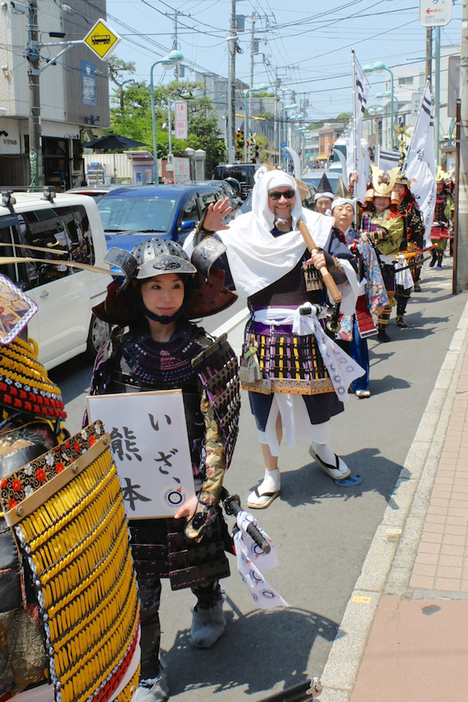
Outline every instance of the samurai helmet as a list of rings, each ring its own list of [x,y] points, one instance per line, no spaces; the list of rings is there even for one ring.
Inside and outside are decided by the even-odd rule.
[[[375,195],[391,197],[392,191],[400,170],[398,166],[385,173],[374,164],[372,164],[372,182]]]
[[[143,279],[166,274],[195,274],[197,270],[181,246],[177,242],[152,238],[136,245],[130,253],[115,247],[109,250],[105,258],[105,262],[117,267],[124,273],[126,279],[124,287],[133,279]]]
[[[389,197],[392,205],[399,205],[400,201],[399,195],[393,189],[399,173],[399,167],[396,167],[387,172],[380,169],[374,164],[372,164],[372,183],[369,185],[364,198],[364,203],[372,203],[375,196]]]
[[[445,182],[446,180],[450,180],[450,175],[446,172],[445,172],[441,166],[437,166],[436,177],[436,182],[440,183],[441,182]]]

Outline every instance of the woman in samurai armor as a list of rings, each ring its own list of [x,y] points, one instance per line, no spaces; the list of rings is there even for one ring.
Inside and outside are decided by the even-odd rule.
[[[454,211],[454,202],[449,188],[446,183],[449,177],[438,165],[436,176],[436,201],[434,215],[431,230],[431,242],[436,246],[432,251],[432,259],[428,266],[433,267],[437,264],[436,269],[441,270],[445,251],[447,246],[447,241],[451,236]]]
[[[126,284],[117,292],[116,284],[111,285],[104,305],[95,312],[120,325],[115,331],[111,340],[98,355],[92,381],[92,394],[105,394],[182,389],[196,495],[178,511],[175,518],[130,520],[132,552],[137,573],[141,610],[141,665],[140,686],[134,697],[135,702],[154,702],[167,699],[167,689],[159,661],[160,641],[159,609],[161,593],[161,577],[170,577],[173,590],[190,586],[198,600],[192,612],[191,643],[200,648],[211,647],[224,631],[223,593],[218,580],[230,574],[225,549],[233,549],[219,506],[225,470],[229,464],[237,433],[239,406],[237,363],[234,353],[225,340],[213,340],[205,331],[188,320],[189,308],[195,296],[194,278],[197,270],[178,243],[153,238],[135,247],[131,254],[113,248],[105,259],[128,271]],[[173,544],[177,542],[179,552],[191,554],[192,567],[186,569],[183,561],[178,561]]]
[[[370,368],[367,338],[378,333],[374,320],[388,303],[388,299],[378,260],[372,243],[365,232],[357,232],[353,226],[354,216],[354,202],[344,190],[340,181],[335,199],[332,205],[332,212],[336,225],[341,231],[351,252],[355,255],[359,273],[360,287],[355,314],[351,316],[344,316],[341,320],[341,328],[337,333],[337,339],[350,342],[351,356],[365,371],[364,375],[356,379],[352,384],[357,397],[361,399],[370,397],[370,385],[369,374]]]
[[[396,276],[396,298],[397,302],[396,317],[396,325],[403,329],[408,327],[404,317],[412,288],[417,292],[422,291],[419,282],[422,264],[418,264],[418,259],[422,258],[422,254],[416,253],[424,246],[424,233],[425,229],[422,215],[409,188],[407,179],[404,174],[399,174],[395,183],[394,190],[400,198],[399,212],[403,220],[404,231],[400,247],[400,251],[405,258],[405,266],[410,266],[411,281],[408,275],[400,275],[402,281],[398,280],[398,270]],[[413,283],[405,287],[404,278],[406,278],[408,283]]]
[[[269,171],[263,166],[257,171],[251,211],[224,225],[223,220],[230,210],[226,199],[209,206],[196,234],[186,244],[187,251],[201,237],[217,234],[227,248],[227,259],[237,294],[247,299],[251,315],[247,323],[241,372],[242,386],[248,390],[251,409],[255,419],[266,470],[264,480],[248,497],[248,507],[261,509],[269,506],[280,491],[279,451],[284,427],[289,445],[293,447],[295,437],[311,440],[310,453],[332,479],[346,479],[350,474],[349,466],[329,448],[330,418],[343,411],[349,385],[362,371],[325,333],[321,316],[326,314],[326,294],[319,269],[327,267],[342,294],[342,311],[352,314],[355,306],[357,283],[354,258],[333,227],[332,218],[303,209],[296,182],[291,176],[280,170]],[[311,255],[299,230],[300,220],[305,223],[314,240]]]
[[[391,340],[387,333],[392,307],[395,303],[395,262],[398,256],[404,230],[403,219],[398,210],[400,199],[394,189],[394,185],[399,169],[395,168],[386,174],[373,165],[372,169],[373,173],[372,186],[367,189],[361,214],[360,230],[366,232],[375,246],[379,260],[385,285],[390,302],[385,306],[378,319],[378,339],[382,342],[387,342]]]
[[[38,306],[0,274],[0,499],[0,630],[0,700],[10,699],[43,702],[130,701],[137,688],[139,665],[139,630],[136,582],[128,544],[127,525],[118,479],[108,450],[108,463],[101,462],[98,470],[87,452],[100,439],[94,437],[90,428],[71,438],[63,423],[66,416],[60,391],[39,361],[37,344],[28,337],[25,325]],[[123,600],[125,604],[116,618],[111,613]],[[102,541],[118,534],[123,535],[106,545]],[[95,509],[106,500],[109,509]],[[97,553],[99,569],[91,562]],[[73,468],[78,457],[81,470]],[[77,521],[82,526],[82,535],[76,527]],[[87,485],[83,491],[83,475]]]

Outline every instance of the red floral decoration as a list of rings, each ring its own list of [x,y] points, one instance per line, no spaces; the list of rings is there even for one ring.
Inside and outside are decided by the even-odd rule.
[[[16,492],[20,491],[22,487],[21,483],[18,479],[14,479],[12,482],[12,489]]]
[[[36,477],[39,482],[44,482],[46,478],[46,476],[45,472],[43,468],[38,468],[36,472]]]

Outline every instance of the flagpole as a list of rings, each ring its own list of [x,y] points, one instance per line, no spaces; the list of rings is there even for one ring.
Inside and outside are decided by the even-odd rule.
[[[353,47],[351,50],[352,55],[353,73],[353,131],[354,135],[353,154],[353,170],[357,175],[357,125],[356,102],[356,87],[357,89],[356,78],[355,53]],[[353,226],[356,226],[357,220],[357,183],[355,183],[353,187],[353,195],[354,211]],[[350,175],[348,172],[348,182],[347,187],[349,187],[349,179]]]
[[[353,70],[353,122],[354,142],[353,155],[354,171],[357,172],[357,125],[356,102],[356,75],[355,54],[354,49],[351,49],[352,56]]]

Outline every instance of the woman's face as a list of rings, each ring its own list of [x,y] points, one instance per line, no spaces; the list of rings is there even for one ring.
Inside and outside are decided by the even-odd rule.
[[[333,202],[330,198],[326,197],[319,197],[316,201],[315,203],[316,211],[321,214],[326,214],[327,210],[330,210]]]
[[[390,204],[390,198],[387,196],[375,196],[374,199],[374,206],[377,213],[381,213],[385,210],[389,208]]]
[[[353,221],[354,217],[354,211],[353,207],[349,203],[345,203],[334,207],[332,214],[334,216],[336,225],[344,232],[350,227]]]
[[[400,183],[395,183],[393,190],[399,195],[400,199],[404,197],[406,193],[406,187],[404,184]]]
[[[151,312],[159,316],[166,316],[170,317],[178,312],[183,304],[184,296],[184,284],[181,278],[175,274],[168,274],[164,275],[158,275],[144,281],[141,288],[141,294],[144,305]]]

